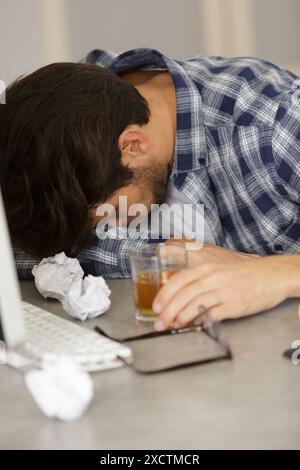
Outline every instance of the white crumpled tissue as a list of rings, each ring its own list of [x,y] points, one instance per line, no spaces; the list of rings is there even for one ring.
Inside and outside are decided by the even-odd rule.
[[[44,414],[51,418],[55,418],[66,421],[72,421],[79,418],[87,408],[93,397],[93,383],[91,378],[88,373],[80,370],[79,366],[72,362],[65,360],[48,366],[44,369],[40,370],[32,370],[25,374],[25,383],[35,401]]]
[[[103,277],[97,277],[90,275],[83,277],[84,273],[77,258],[68,258],[63,251],[53,257],[45,258],[37,265],[33,268],[32,273],[35,279],[35,285],[43,297],[47,298],[49,297],[57,299],[62,302],[62,306],[70,315],[83,321],[89,318],[93,318],[106,312],[110,306],[111,302],[109,298],[111,292]]]

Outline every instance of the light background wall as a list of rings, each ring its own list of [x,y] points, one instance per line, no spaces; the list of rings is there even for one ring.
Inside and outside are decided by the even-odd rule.
[[[289,68],[300,74],[300,30],[299,26],[300,14],[300,0],[198,0],[200,18],[199,22],[201,26],[199,30],[201,48],[206,54],[231,56],[252,55],[270,60],[284,67]]]
[[[113,50],[117,52],[136,47],[153,47],[175,58],[185,58],[199,53],[230,56],[235,55],[255,55],[269,59],[300,74],[300,0],[123,0],[0,0],[0,78],[8,83],[15,78],[49,62],[68,60],[77,61],[87,52],[96,47]]]

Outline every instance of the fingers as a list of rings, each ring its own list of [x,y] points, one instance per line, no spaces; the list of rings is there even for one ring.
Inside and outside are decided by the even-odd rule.
[[[204,313],[209,312],[210,308],[217,305],[216,292],[209,292],[201,296],[201,295],[196,297],[190,302],[186,306],[176,317],[174,323],[177,328],[182,327],[196,320],[196,324],[201,324],[202,320],[201,318]]]
[[[160,290],[155,298],[152,306],[155,313],[161,313],[166,306],[168,305],[172,298],[186,286],[192,283],[197,280],[201,280],[205,274],[209,274],[207,273],[214,268],[209,264],[207,263],[203,265],[185,269],[173,275]]]
[[[205,314],[209,314],[210,318],[215,321],[221,321],[225,319],[232,319],[238,317],[240,312],[232,302],[225,303],[217,299],[216,292],[212,291],[203,295],[195,297],[179,314],[175,315],[173,319],[167,324],[159,319],[155,324],[155,328],[159,331],[172,326],[179,328],[183,327],[190,323],[194,323],[196,326],[205,323]]]
[[[201,314],[205,313],[214,307],[226,301],[221,291],[215,289],[207,290],[199,294],[199,283],[194,283],[189,287],[189,293],[187,296],[187,287],[182,294],[185,294],[185,300],[179,303],[176,295],[166,308],[160,315],[155,323],[155,328],[160,331],[172,326],[178,327],[178,328],[196,320],[197,318],[201,324]]]
[[[230,303],[217,305],[210,309],[209,314],[213,321],[221,321],[225,319],[230,319],[238,317],[237,312],[235,312],[234,306]]]
[[[207,298],[207,292],[212,290],[213,285],[210,289],[209,286],[209,280],[206,279],[197,281],[187,285],[176,293],[160,314],[159,321],[161,321],[161,329],[163,324],[167,327],[180,319],[181,312],[185,312],[188,308],[188,316],[193,316],[192,320],[198,315],[197,311],[197,307],[203,303],[199,304],[199,299],[205,301]],[[206,309],[213,305],[217,298],[216,292],[208,298],[207,305],[203,305]],[[211,297],[215,298],[213,304],[211,298]]]

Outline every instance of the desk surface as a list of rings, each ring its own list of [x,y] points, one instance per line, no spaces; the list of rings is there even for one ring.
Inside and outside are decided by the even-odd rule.
[[[300,368],[282,357],[282,352],[290,346],[293,340],[300,339],[300,322],[298,318],[298,301],[290,300],[273,310],[254,317],[225,323],[223,327],[233,350],[234,360],[193,367],[151,376],[139,375],[126,368],[94,373],[95,397],[86,414],[77,422],[65,423],[46,418],[39,410],[25,387],[22,374],[6,366],[1,366],[0,399],[0,449],[202,449],[227,448],[242,449],[278,448],[293,449],[300,448]],[[113,280],[109,282],[112,289],[112,311],[121,313],[126,309],[133,309],[130,292],[130,281]],[[24,281],[21,285],[24,300],[48,309],[54,313],[63,315],[59,302],[42,300],[31,281]],[[85,327],[93,328],[98,320],[84,322]]]

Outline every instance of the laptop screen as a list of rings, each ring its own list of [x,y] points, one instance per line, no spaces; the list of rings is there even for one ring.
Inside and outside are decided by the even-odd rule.
[[[20,301],[21,297],[13,258],[10,240],[1,192],[0,189],[0,242],[1,252],[0,275],[0,317],[1,337],[4,341],[7,348],[12,348],[24,342],[25,338],[25,330],[24,319]]]
[[[1,316],[1,310],[0,312],[0,340],[3,340],[4,342],[4,336],[2,327]]]

